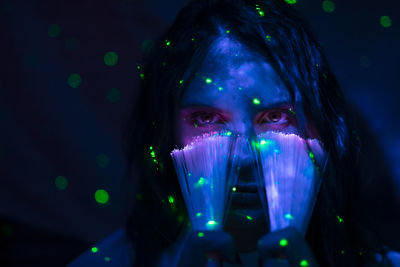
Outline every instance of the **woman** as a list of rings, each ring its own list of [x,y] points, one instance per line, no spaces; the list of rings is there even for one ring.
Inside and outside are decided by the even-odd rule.
[[[194,0],[180,11],[174,23],[144,58],[142,65],[138,67],[142,81],[142,86],[128,126],[126,144],[128,165],[137,171],[137,201],[126,229],[135,253],[134,266],[204,266],[207,259],[216,258],[230,264],[256,265],[258,261],[267,266],[367,266],[386,262],[385,255],[388,248],[399,250],[395,225],[397,216],[384,211],[391,202],[395,208],[398,202],[390,184],[391,178],[379,152],[375,152],[374,139],[367,131],[361,118],[347,103],[319,45],[310,33],[307,26],[284,1],[220,0]],[[295,133],[306,138],[319,138],[330,155],[312,218],[305,239],[291,228],[269,234],[257,201],[233,204],[224,231],[208,232],[202,237],[188,229],[188,218],[170,155],[173,148],[189,143],[192,137],[212,130],[231,130],[248,135],[270,130]],[[252,169],[248,168],[242,176],[244,184],[251,184]],[[251,212],[255,220],[247,221],[240,218],[241,209]],[[289,246],[281,245],[279,240],[288,240]],[[383,200],[381,206],[375,202],[376,197]],[[248,193],[244,185],[241,190],[244,195]],[[263,105],[250,105],[249,100]]]

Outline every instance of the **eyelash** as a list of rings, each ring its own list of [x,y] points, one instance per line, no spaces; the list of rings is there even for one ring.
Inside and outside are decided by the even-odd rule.
[[[219,122],[216,123],[221,124],[222,124],[226,122],[226,120],[222,119],[220,114],[213,112],[199,111],[201,112],[196,112],[190,115],[190,117],[191,123],[197,126],[204,127],[210,126],[216,124],[213,122],[209,123],[205,123],[199,122],[199,117],[205,115],[214,115],[211,120],[213,120],[217,117],[219,117]],[[272,113],[273,112],[279,112],[281,113],[281,117],[284,117],[285,121],[283,122],[278,122],[262,123],[264,126],[264,124],[275,125],[282,125],[290,122],[291,120],[294,116],[289,110],[290,109],[275,109],[277,110],[273,110],[265,112],[258,121],[263,121],[268,118],[268,114]]]

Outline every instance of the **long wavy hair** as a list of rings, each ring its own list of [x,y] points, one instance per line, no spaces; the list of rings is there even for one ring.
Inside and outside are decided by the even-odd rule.
[[[313,122],[330,157],[323,176],[323,180],[306,238],[321,266],[359,266],[372,261],[375,253],[383,253],[383,242],[369,222],[367,213],[359,209],[362,199],[360,185],[370,183],[373,179],[390,176],[374,138],[368,130],[361,116],[346,100],[336,79],[330,68],[319,44],[312,35],[306,22],[300,18],[291,6],[283,1],[263,0],[194,0],[183,8],[165,34],[155,41],[153,47],[147,50],[138,69],[141,80],[141,86],[126,126],[124,147],[128,166],[127,175],[135,174],[136,183],[136,202],[127,226],[128,233],[135,245],[137,266],[154,266],[162,251],[174,243],[183,229],[188,226],[188,218],[170,155],[175,146],[173,138],[175,121],[180,98],[187,85],[191,82],[213,43],[222,33],[231,36],[266,59],[280,76],[291,93],[300,127],[305,137],[309,136],[306,130],[309,122]],[[374,162],[372,167],[369,160]]]

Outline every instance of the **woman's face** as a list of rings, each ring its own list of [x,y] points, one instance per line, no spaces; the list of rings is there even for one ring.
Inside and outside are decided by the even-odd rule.
[[[249,136],[253,136],[262,132],[274,130],[283,132],[298,133],[296,118],[290,110],[292,101],[290,93],[273,68],[258,54],[249,50],[237,41],[225,37],[219,39],[215,42],[193,81],[189,84],[181,99],[180,108],[177,113],[176,140],[180,147],[190,143],[193,137],[201,135],[206,132],[228,130],[234,133]],[[237,245],[243,244],[243,250],[250,249],[261,235],[265,234],[267,229],[265,217],[258,195],[255,177],[255,169],[249,159],[252,155],[242,155],[243,165],[239,174],[237,190],[233,194],[232,206],[227,219],[226,228],[234,237],[238,241]]]

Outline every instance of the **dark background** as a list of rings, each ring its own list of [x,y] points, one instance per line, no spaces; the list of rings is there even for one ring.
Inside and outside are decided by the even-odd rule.
[[[0,62],[1,66],[0,81],[0,227],[2,250],[8,257],[31,261],[64,264],[104,237],[123,226],[135,197],[133,180],[124,178],[125,165],[121,145],[121,127],[134,100],[138,79],[137,66],[142,50],[151,46],[151,40],[166,29],[186,0],[130,0],[30,1],[0,1]],[[333,12],[324,12],[322,0],[298,0],[295,5],[312,25],[347,96],[362,112],[379,139],[391,164],[393,172],[400,184],[400,85],[399,81],[400,43],[400,9],[398,1],[392,0],[334,0],[335,8]],[[106,204],[97,203],[94,193],[100,189],[106,190],[110,198]],[[380,21],[381,16],[391,17],[391,27],[383,27]],[[118,61],[109,62],[108,57],[113,58],[108,52],[116,52]]]

